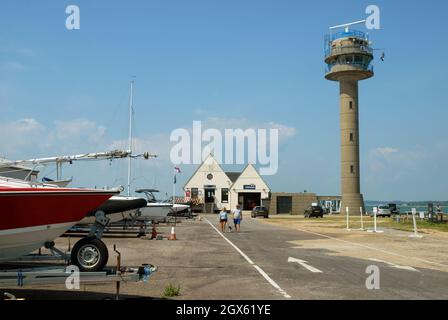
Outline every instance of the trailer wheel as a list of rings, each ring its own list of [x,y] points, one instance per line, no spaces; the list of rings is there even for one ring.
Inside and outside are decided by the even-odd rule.
[[[106,245],[100,240],[95,237],[86,237],[78,241],[76,244],[75,244],[71,253],[71,262],[79,267],[80,271],[84,271],[91,272],[100,271],[104,268],[108,261],[108,250]]]

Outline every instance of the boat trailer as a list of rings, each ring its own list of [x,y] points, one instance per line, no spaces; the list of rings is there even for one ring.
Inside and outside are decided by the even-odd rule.
[[[116,283],[115,299],[119,299],[121,282],[147,282],[157,270],[156,266],[149,264],[143,264],[138,267],[121,267],[121,254],[114,244],[114,251],[117,255],[116,267],[112,268],[106,268],[102,271],[88,272],[80,271],[78,267],[74,265],[37,267],[23,265],[20,267],[0,270],[0,286],[3,290],[9,288],[20,288],[39,285],[65,285],[68,290],[80,290],[82,285]],[[25,256],[16,261],[37,261],[60,260],[64,258],[64,254],[58,250],[61,255],[37,255],[37,254]],[[4,296],[11,300],[16,298],[8,292],[4,292]]]

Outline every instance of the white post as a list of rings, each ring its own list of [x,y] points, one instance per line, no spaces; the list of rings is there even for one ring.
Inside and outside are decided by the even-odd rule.
[[[346,222],[347,226],[346,229],[349,230],[350,230],[349,227],[349,209],[350,208],[346,207]]]
[[[373,209],[374,219],[374,229],[369,229],[368,232],[379,233],[383,233],[383,231],[381,230],[377,230],[377,217],[378,207],[374,207]]]
[[[412,208],[412,212],[413,222],[414,233],[408,237],[413,238],[421,238],[424,236],[419,235],[417,230],[416,215],[417,211],[416,208]]]
[[[363,209],[364,208],[360,207],[361,221],[361,230],[364,230],[363,223]]]
[[[377,230],[377,213],[378,209],[376,206],[373,210],[374,216],[374,231],[376,234]]]

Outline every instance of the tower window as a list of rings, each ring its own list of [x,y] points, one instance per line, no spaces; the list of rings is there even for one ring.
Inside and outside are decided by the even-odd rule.
[[[349,104],[349,108],[352,109],[353,109],[353,101],[350,101]]]
[[[353,175],[354,171],[354,167],[352,164],[350,167],[350,171]]]
[[[350,133],[350,141],[353,142],[354,141],[354,137],[353,133]]]

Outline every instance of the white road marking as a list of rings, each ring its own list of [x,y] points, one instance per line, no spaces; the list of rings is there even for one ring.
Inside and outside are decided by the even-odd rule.
[[[223,234],[206,218],[204,218],[212,228],[232,246],[247,262],[251,265],[264,277],[267,282],[277,290],[286,298],[291,298],[291,296],[285,291],[271,278],[269,276],[264,270],[257,265],[241,250],[234,244]]]
[[[445,269],[448,270],[448,265],[442,264],[437,262],[431,261],[424,259],[410,256],[406,256],[385,250],[354,242],[349,241],[318,233],[295,227],[292,228],[301,231],[305,233],[316,235],[322,237],[333,240],[358,246],[371,250],[379,251],[380,252],[399,257],[407,259],[411,259],[432,265],[436,265]],[[302,248],[303,250],[302,246],[297,248]]]
[[[304,260],[299,259],[291,257],[289,257],[288,260],[289,263],[297,263],[305,268],[310,271],[314,273],[322,273],[322,271],[318,269],[313,267],[313,266],[307,264],[308,262]]]
[[[370,258],[367,260],[384,263],[394,268],[401,269],[409,271],[419,272],[420,271],[410,266],[407,266],[397,265],[390,262],[374,258]]]

